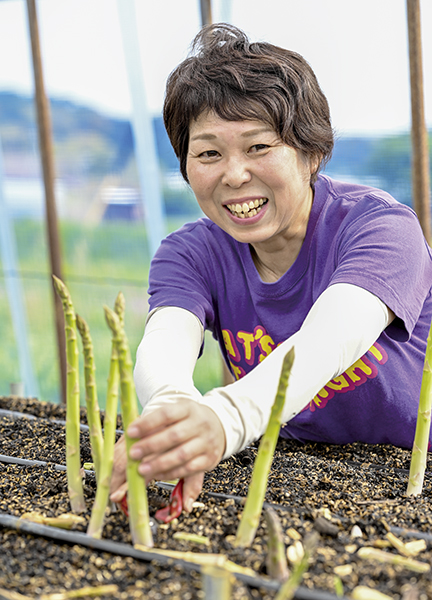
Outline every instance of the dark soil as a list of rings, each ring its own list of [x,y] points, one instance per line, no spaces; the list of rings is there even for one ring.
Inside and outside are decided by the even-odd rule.
[[[432,598],[432,573],[419,574],[399,566],[388,566],[358,557],[357,548],[385,544],[387,528],[403,528],[426,534],[431,532],[432,475],[426,473],[423,494],[415,498],[405,496],[411,452],[389,446],[357,444],[342,446],[312,443],[305,445],[281,439],[278,444],[267,488],[266,501],[275,505],[284,533],[284,541],[287,547],[316,528],[320,533],[319,545],[302,583],[304,588],[336,594],[335,581],[341,580],[345,596],[349,598],[354,586],[363,585],[379,590],[395,600],[427,600]],[[167,598],[192,599],[204,597],[200,576],[197,572],[140,561],[47,540],[0,527],[1,560],[0,565],[0,588],[35,597],[39,594],[86,586],[114,583],[119,586],[118,598]],[[191,515],[182,515],[169,525],[159,525],[155,538],[155,547],[197,552],[223,553],[236,563],[253,569],[259,577],[266,578],[267,539],[265,522],[263,517],[252,547],[245,549],[235,549],[230,542],[230,536],[235,534],[242,508],[238,500],[211,497],[212,493],[246,497],[256,450],[254,446],[222,463],[205,478],[204,491]],[[51,517],[69,511],[65,471],[55,470],[54,464],[65,464],[65,427],[48,420],[50,404],[43,406],[43,418],[35,420],[0,418],[0,454],[46,461],[48,466],[31,467],[0,463],[0,511],[17,516],[33,509]],[[127,518],[118,510],[108,516],[103,537],[131,545]],[[262,587],[252,588],[238,581],[234,584],[233,599],[261,598],[269,600],[275,597],[275,592]],[[152,483],[149,487],[150,513],[154,513],[170,492]],[[174,539],[175,531],[203,534],[210,539],[207,547]],[[88,522],[95,489],[94,476],[87,474],[84,487],[88,509],[84,516]],[[91,461],[88,434],[84,430],[81,434],[81,456],[83,462]],[[415,558],[430,565],[432,560],[432,542],[427,539],[427,548]],[[14,400],[13,408],[1,397],[0,408],[22,411],[25,400]],[[403,542],[413,540],[407,533],[394,529]],[[361,529],[362,537],[351,537],[355,524]],[[390,547],[385,550],[396,555],[397,551]],[[46,404],[33,400],[36,406]],[[86,525],[77,528],[85,532]]]

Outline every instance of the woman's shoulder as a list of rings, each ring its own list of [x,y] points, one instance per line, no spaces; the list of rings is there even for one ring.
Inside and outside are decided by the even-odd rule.
[[[400,202],[387,192],[379,188],[358,183],[335,180],[325,175],[320,175],[317,182],[316,193],[317,202],[320,206],[321,223],[332,223],[343,230],[349,227],[368,226],[379,220],[382,227],[404,227],[406,222],[416,233],[421,231],[417,215],[412,208]]]
[[[414,211],[408,206],[400,202],[389,193],[384,190],[374,186],[351,181],[345,181],[334,179],[326,175],[321,174],[318,179],[317,186],[317,193],[323,195],[327,201],[344,204],[352,208],[360,203],[363,209],[367,206],[379,208],[394,208],[414,214]]]

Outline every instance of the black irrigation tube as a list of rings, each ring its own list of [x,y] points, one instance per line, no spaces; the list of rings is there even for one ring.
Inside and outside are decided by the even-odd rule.
[[[186,571],[201,571],[200,565],[181,559],[177,559],[159,554],[150,550],[146,551],[136,549],[131,545],[103,539],[95,539],[83,533],[70,531],[31,522],[0,512],[0,526],[20,532],[43,537],[71,544],[77,544],[95,550],[132,558],[145,562],[157,562],[162,565],[172,566],[174,564],[181,567]],[[235,577],[244,584],[254,588],[262,588],[272,591],[277,591],[281,585],[276,581],[259,577],[254,577],[240,573],[234,573]],[[348,598],[339,596],[323,591],[310,590],[300,586],[293,597],[297,600],[348,600]]]
[[[66,466],[58,464],[45,461],[25,459],[0,454],[0,463],[16,464],[23,466],[49,466],[53,467],[56,471],[66,471]],[[94,475],[94,471],[84,469],[84,473]]]
[[[31,420],[44,418],[28,413],[24,413],[17,411],[13,411],[5,409],[0,409],[0,418],[6,417],[30,419]],[[371,463],[364,464],[354,461],[346,460],[342,463],[355,468],[364,469],[366,468],[374,470],[384,470],[389,469],[388,465],[382,465]],[[405,469],[396,467],[390,467],[395,473],[409,474],[409,469]],[[48,417],[45,419],[61,425],[66,425],[66,421],[62,420],[54,419]],[[80,424],[80,429],[87,432],[89,429],[88,425]],[[120,435],[124,433],[123,430],[117,429],[116,433]],[[432,476],[432,472],[426,471],[424,475],[427,476]],[[337,459],[335,459],[338,463]]]
[[[86,534],[64,530],[31,522],[0,512],[0,526],[3,527],[68,543],[81,545],[93,549],[129,557],[146,562],[154,561],[165,566],[175,564],[188,571],[201,571],[201,566],[182,559],[176,559],[148,551],[139,550],[130,545],[103,539],[94,539]],[[344,596],[337,596],[328,592],[317,590],[311,590],[300,586],[294,596],[295,600],[350,600]],[[280,584],[276,581],[259,577],[253,577],[239,573],[235,573],[236,578],[250,587],[259,588],[275,591],[279,590]],[[66,471],[66,466],[43,461],[23,459],[0,454],[0,462],[29,466],[52,466],[56,471]],[[390,526],[390,531],[396,535],[403,535],[417,539],[423,539],[428,542],[432,542],[432,534],[394,526]],[[211,492],[205,492],[208,497],[221,500],[231,499],[240,504],[245,503],[245,498],[240,496]],[[366,468],[374,470],[386,470],[389,466],[370,463],[363,465],[354,461],[343,461],[349,466],[356,468]],[[0,417],[7,416],[18,418],[39,419],[35,415],[0,409]],[[294,507],[265,502],[264,507],[269,506],[284,511],[293,511],[298,512]],[[155,482],[156,486],[169,491],[173,489],[175,485],[164,482]],[[409,473],[409,469],[391,468],[396,472]],[[56,423],[65,425],[65,421],[46,418]],[[89,430],[87,425],[81,424],[80,429]],[[85,474],[94,474],[93,471],[85,470]],[[0,592],[0,600],[5,600]],[[430,477],[431,471],[424,474]],[[115,430],[121,434],[123,430]]]
[[[11,464],[15,464],[23,466],[51,466],[56,470],[61,471],[65,471],[67,467],[55,463],[51,463],[43,461],[24,459],[16,457],[12,457],[0,454],[0,462]],[[396,535],[403,535],[418,539],[424,539],[425,541],[432,542],[432,534],[426,533],[412,529],[401,528],[396,526],[390,526],[390,531]],[[206,491],[203,492],[210,498],[221,500],[232,500],[239,504],[244,504],[246,497]],[[283,511],[300,512],[298,508],[287,505],[283,505],[274,503],[264,502],[263,506],[277,509]],[[159,488],[170,491],[175,487],[174,484],[160,481],[154,483]],[[85,470],[86,474],[94,475],[94,471],[89,470]]]
[[[20,418],[32,420],[36,420],[43,419],[43,417],[39,417],[28,413],[22,413],[17,411],[13,411],[5,409],[0,409],[0,418],[5,418],[9,417],[13,419],[20,419]],[[46,417],[45,420],[61,425],[65,426],[67,421]],[[84,424],[80,424],[79,426],[82,431],[89,431],[89,426]],[[116,434],[124,434],[123,430],[116,430]]]

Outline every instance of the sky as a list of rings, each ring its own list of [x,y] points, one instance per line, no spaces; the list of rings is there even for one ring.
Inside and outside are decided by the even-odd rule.
[[[252,40],[263,40],[297,51],[306,58],[314,70],[330,105],[333,125],[339,135],[377,135],[407,131],[411,125],[406,0],[249,0],[213,0],[213,21],[226,20],[244,30]],[[119,20],[118,2],[126,3],[134,0],[38,0],[37,5],[46,91],[52,97],[70,99],[112,116],[129,117],[132,109]],[[135,0],[136,20],[140,43],[140,57],[148,107],[153,114],[161,113],[166,77],[187,54],[191,41],[200,28],[199,0]],[[33,94],[33,79],[25,0],[0,0],[0,91],[15,91],[27,94]],[[426,35],[432,23],[432,0],[421,0],[424,87],[426,120],[428,127],[432,127],[432,35]]]

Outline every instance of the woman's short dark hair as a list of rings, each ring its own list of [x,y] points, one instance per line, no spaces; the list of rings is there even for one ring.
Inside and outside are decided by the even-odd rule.
[[[186,169],[190,124],[205,111],[212,111],[221,118],[232,121],[256,119],[268,123],[286,144],[299,150],[318,166],[311,176],[311,184],[315,181],[319,170],[330,158],[334,142],[328,103],[309,64],[300,54],[263,42],[251,43],[243,31],[229,24],[221,23],[204,27],[195,38],[190,55],[170,74],[167,82],[163,113],[166,130],[179,161],[182,175],[188,181]]]

